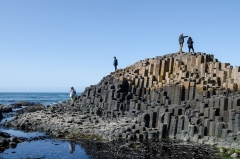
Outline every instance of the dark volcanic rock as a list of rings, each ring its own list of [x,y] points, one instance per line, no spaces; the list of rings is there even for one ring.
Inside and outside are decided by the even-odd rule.
[[[23,106],[29,106],[36,105],[39,103],[35,103],[23,101],[20,101],[9,105],[10,107],[15,108],[21,108]]]
[[[0,152],[3,152],[6,148],[13,147],[13,148],[16,147],[17,144],[22,142],[28,139],[20,137],[9,136],[11,135],[5,132],[0,132]]]
[[[10,106],[6,106],[2,104],[0,104],[0,108],[1,112],[5,113],[12,112],[12,107]]]
[[[17,111],[18,114],[20,114],[28,112],[33,112],[41,110],[45,108],[42,104],[34,104],[36,105],[31,105],[27,107]]]
[[[122,141],[109,142],[105,143],[104,142],[84,141],[80,141],[76,142],[80,144],[85,150],[87,155],[95,159],[103,159],[107,158],[112,159],[147,159],[170,158],[206,158],[219,159],[222,157],[218,153],[217,149],[210,146],[206,146],[195,144],[185,144],[181,142],[157,141],[152,141],[134,142],[126,143]]]

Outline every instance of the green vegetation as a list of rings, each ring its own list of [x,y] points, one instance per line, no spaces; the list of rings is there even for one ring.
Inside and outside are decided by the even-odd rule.
[[[240,149],[226,148],[223,147],[219,148],[219,150],[223,159],[232,159],[231,155],[234,153],[238,153],[238,156],[240,156]],[[237,159],[240,159],[240,157],[237,157]]]
[[[237,149],[236,147],[235,152],[236,152],[240,154],[240,149]]]

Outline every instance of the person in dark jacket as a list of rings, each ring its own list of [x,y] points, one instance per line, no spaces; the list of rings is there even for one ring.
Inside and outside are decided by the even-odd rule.
[[[189,50],[190,53],[191,48],[194,53],[193,43],[194,43],[191,37],[189,37],[187,42]]]
[[[116,57],[114,57],[114,61],[113,64],[115,68],[115,72],[116,71],[118,63],[118,59],[117,61]]]
[[[183,36],[183,32],[179,37],[179,40],[180,48],[179,52],[182,52],[183,42],[184,44],[184,38],[187,38],[189,36]]]

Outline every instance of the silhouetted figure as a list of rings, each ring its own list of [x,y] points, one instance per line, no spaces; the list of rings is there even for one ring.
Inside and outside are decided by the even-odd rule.
[[[193,43],[194,43],[191,37],[189,37],[187,42],[189,50],[190,53],[191,48],[194,53]]]
[[[118,63],[118,59],[117,61],[116,57],[114,57],[114,61],[113,64],[115,68],[115,72],[116,71]]]
[[[75,143],[71,141],[69,143],[69,149],[71,155],[75,150]]]
[[[184,44],[184,38],[189,37],[187,36],[183,36],[183,32],[179,37],[179,41],[180,47],[179,52],[182,52],[183,42]]]

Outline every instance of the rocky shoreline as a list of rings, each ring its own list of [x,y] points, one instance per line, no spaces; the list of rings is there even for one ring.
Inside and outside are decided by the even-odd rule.
[[[4,116],[7,112],[9,116],[16,116],[17,114],[21,114],[25,112],[34,112],[38,110],[41,110],[45,107],[41,104],[31,103],[23,101],[18,101],[20,102],[17,102],[7,106],[6,105],[0,104],[0,119],[2,120],[7,120],[3,118],[5,117]],[[10,133],[0,131],[0,151],[2,152],[6,149],[11,148],[15,148],[19,142],[20,143],[21,143],[25,141],[30,141],[43,139],[45,138],[44,136],[40,136],[32,138],[18,137],[8,134]],[[16,108],[20,109],[16,111],[16,113],[13,112],[13,109],[17,109]],[[4,121],[6,122],[8,121]]]
[[[126,131],[130,130],[134,123],[132,123],[132,119],[127,117],[125,118],[121,118],[117,120],[108,121],[107,123],[103,120],[97,116],[91,116],[84,113],[78,105],[78,103],[75,103],[76,106],[72,106],[71,101],[67,101],[60,104],[55,104],[50,107],[46,107],[39,111],[24,113],[21,111],[17,112],[13,120],[9,121],[3,123],[3,126],[8,127],[14,127],[20,129],[29,130],[42,131],[48,134],[50,134],[57,138],[78,139],[76,138],[82,139],[95,137],[96,140],[107,141],[116,140],[113,133],[115,129],[120,129],[125,126]],[[24,108],[23,111],[27,112]],[[99,134],[102,132],[104,134]]]
[[[73,105],[70,100],[62,103],[53,105],[34,112],[27,112],[17,113],[13,120],[4,123],[3,125],[7,127],[15,127],[34,131],[39,130],[50,134],[58,138],[75,139],[89,139],[97,141],[110,141],[123,140],[127,142],[131,141],[146,140],[154,140],[171,139],[189,142],[189,141],[201,144],[217,146],[223,151],[233,150],[230,155],[238,158],[240,146],[240,86],[240,67],[233,68],[229,63],[221,63],[212,55],[201,53],[186,53],[182,54],[176,53],[143,60],[136,63],[124,69],[120,69],[103,78],[98,84],[87,87],[83,93],[77,97]]]
[[[144,141],[134,141],[126,143],[126,141],[121,140],[109,142],[101,142],[85,140],[82,140],[75,142],[80,144],[85,150],[88,155],[89,156],[95,159],[103,159],[107,158],[112,159],[112,158],[123,159],[129,158],[134,159],[145,159],[168,158],[194,158],[198,159],[207,158],[219,159],[223,157],[223,155],[219,154],[218,150],[211,146],[186,142],[178,141],[170,141],[166,140],[156,141],[152,140]]]
[[[9,136],[11,135],[5,132],[0,132],[0,152],[2,152],[6,149],[10,147],[14,148],[14,146],[15,148],[17,144],[22,142],[26,140],[25,138],[16,137],[12,136]]]
[[[80,145],[82,147],[83,147],[89,157],[96,158],[116,158],[121,159],[130,158],[134,159],[147,158],[151,159],[158,158],[170,157],[175,158],[175,157],[182,158],[200,158],[204,157],[217,159],[222,157],[214,147],[186,142],[182,142],[179,140],[141,140],[139,141],[118,139],[117,141],[111,141],[104,139],[98,135],[82,133],[61,133],[54,136],[61,140],[66,139]],[[44,136],[39,136],[32,138],[25,138],[21,137],[19,138],[12,136],[8,135],[9,139],[6,141],[9,141],[5,145],[1,150],[2,152],[6,149],[11,147],[12,148],[16,147],[18,143],[26,141],[31,142],[31,141],[48,139],[50,137]],[[22,111],[18,111],[15,115],[15,119],[24,114],[22,112],[26,113],[29,109],[33,114],[31,107],[35,108],[37,105],[26,106]],[[34,130],[36,131],[36,128],[31,127],[27,123],[28,127],[22,126],[16,126],[16,128],[27,131]],[[69,107],[66,112],[71,113],[73,106]],[[9,127],[10,122],[6,122],[2,125]],[[36,109],[35,115],[39,115],[38,109]],[[53,132],[45,131],[45,133],[49,134],[53,134]],[[38,131],[44,131],[39,127],[37,127]],[[66,106],[72,104],[68,101]],[[13,140],[19,142],[10,142],[12,138]],[[0,139],[1,137],[1,131],[0,133]]]

